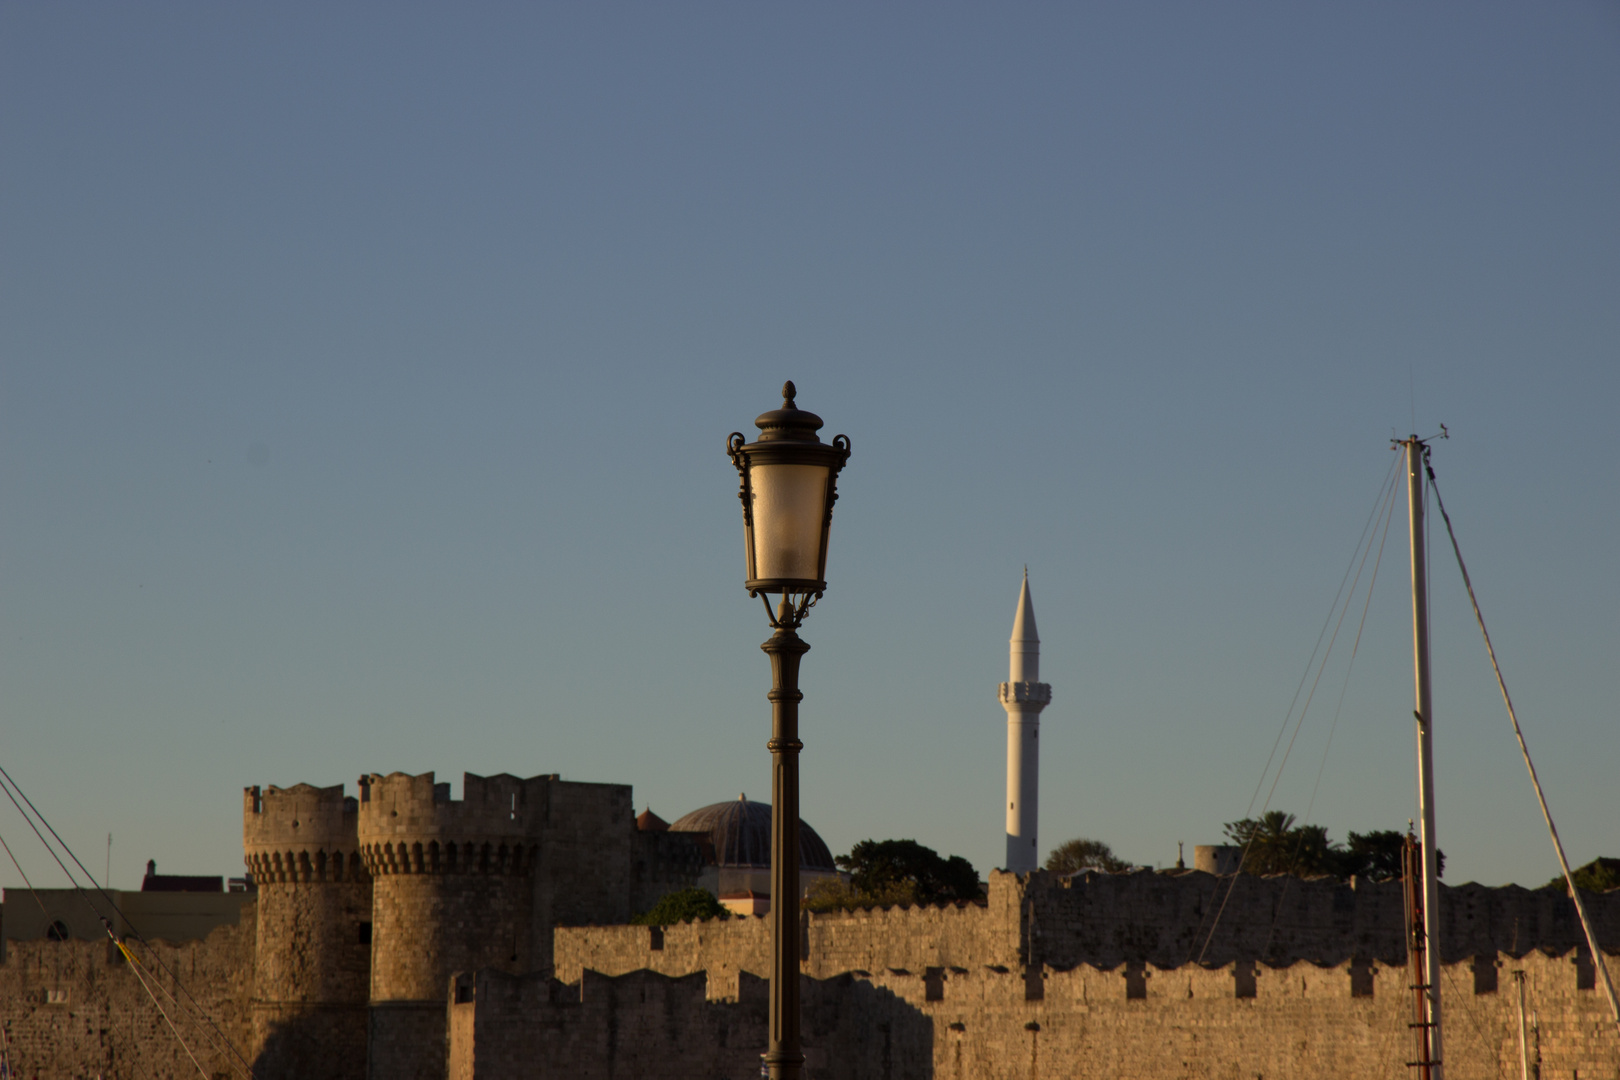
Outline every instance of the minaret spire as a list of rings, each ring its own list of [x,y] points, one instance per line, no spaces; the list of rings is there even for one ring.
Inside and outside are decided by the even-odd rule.
[[[1031,872],[1040,866],[1037,836],[1039,753],[1038,734],[1040,713],[1052,698],[1050,685],[1039,682],[1039,640],[1026,565],[1009,646],[1009,680],[999,685],[999,698],[1007,714],[1008,732],[1006,842],[1006,870],[1021,873]]]
[[[1010,640],[1010,682],[1039,682],[1039,640],[1026,567]]]

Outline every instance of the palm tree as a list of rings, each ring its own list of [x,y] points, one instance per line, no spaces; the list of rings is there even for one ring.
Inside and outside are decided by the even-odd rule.
[[[1328,839],[1325,827],[1317,825],[1295,825],[1296,816],[1279,810],[1270,810],[1257,820],[1249,818],[1225,824],[1225,831],[1232,844],[1246,848],[1242,869],[1252,874],[1286,873],[1305,875],[1336,872],[1338,850]]]

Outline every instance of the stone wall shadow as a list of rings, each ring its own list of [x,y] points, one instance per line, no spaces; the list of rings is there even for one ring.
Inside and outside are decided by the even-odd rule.
[[[729,992],[710,999],[707,972],[673,977],[643,969],[612,977],[586,969],[578,983],[565,984],[543,975],[514,976],[492,969],[455,975],[450,1027],[450,1076],[463,1080],[756,1080],[768,1042],[768,980],[745,972],[733,972]],[[806,1080],[932,1080],[935,1037],[932,1019],[902,997],[854,974],[822,980],[801,976],[802,1024]]]
[[[917,1007],[887,989],[848,973],[823,980],[805,977],[802,982],[802,1016],[807,1080],[931,1080],[934,1076],[934,1021]]]
[[[367,1080],[367,1007],[363,1006],[316,1007],[273,1017],[256,1017],[261,1033],[252,1063],[254,1080]]]
[[[933,1019],[893,992],[848,973],[823,980],[802,976],[799,985],[807,1080],[933,1080]],[[749,1011],[755,1028],[763,1036],[770,1007],[770,981],[740,972],[736,1006]]]

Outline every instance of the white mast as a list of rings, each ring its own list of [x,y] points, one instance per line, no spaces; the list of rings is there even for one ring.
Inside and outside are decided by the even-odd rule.
[[[1426,566],[1424,527],[1426,444],[1415,435],[1402,442],[1406,449],[1408,474],[1416,712],[1423,885],[1424,984],[1422,991],[1427,1008],[1427,1073],[1434,1080],[1444,1080],[1440,989],[1441,967],[1440,914],[1436,855],[1432,718],[1429,665]]]
[[[1039,681],[1039,641],[1026,567],[1010,642],[1009,680],[999,685],[999,698],[1008,716],[1006,844],[1006,870],[1023,874],[1039,868],[1037,834],[1039,757],[1038,733],[1040,712],[1051,700],[1051,687]]]

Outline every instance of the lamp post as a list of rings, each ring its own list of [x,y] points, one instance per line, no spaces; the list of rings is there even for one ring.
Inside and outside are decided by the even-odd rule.
[[[758,416],[759,438],[750,444],[739,431],[728,436],[727,451],[739,474],[744,519],[748,594],[762,598],[774,633],[760,648],[770,657],[773,685],[768,697],[772,704],[772,823],[771,896],[772,952],[770,976],[769,1047],[764,1059],[770,1080],[800,1080],[803,1074],[800,1022],[799,850],[798,717],[800,661],[810,647],[795,632],[825,590],[826,551],[838,474],[849,457],[850,443],[843,434],[823,444],[815,432],[824,425],[820,417],[796,407],[794,383],[784,384],[782,407]],[[774,611],[767,596],[781,594]]]

